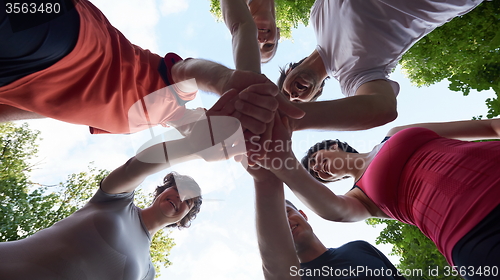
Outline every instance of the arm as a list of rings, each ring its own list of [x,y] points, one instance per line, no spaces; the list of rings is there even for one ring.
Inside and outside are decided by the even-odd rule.
[[[286,213],[283,183],[269,171],[257,167],[249,171],[254,177],[254,181],[256,200],[256,222],[258,243],[261,256],[264,275],[266,280],[277,279],[277,280],[288,279],[300,279],[300,277],[294,277],[290,276],[290,266],[300,267],[294,246]]]
[[[259,47],[257,43],[257,33],[258,31],[249,9],[245,0],[220,0],[221,8],[224,20],[232,36],[233,57],[235,63],[236,69],[250,71],[257,73],[261,73],[260,64],[260,54]]]
[[[131,192],[135,190],[142,182],[148,176],[165,169],[174,164],[197,158],[195,155],[191,154],[187,144],[184,139],[177,140],[160,143],[150,147],[130,159],[123,165],[111,172],[101,183],[101,189],[107,193],[113,194]],[[176,152],[174,157],[173,152]]]
[[[260,165],[270,170],[291,189],[298,198],[309,208],[324,219],[342,222],[351,222],[363,220],[374,215],[368,209],[367,205],[363,204],[358,197],[347,195],[337,195],[324,185],[313,178],[301,165],[292,152],[289,128],[287,128],[287,119],[284,117],[284,124],[277,117],[275,119],[272,137],[273,142],[270,146],[266,158],[260,159],[251,159]],[[275,164],[277,158],[280,164]],[[283,147],[283,143],[288,144]]]
[[[371,128],[385,124],[393,120],[397,117],[396,98],[392,88],[388,82],[384,80],[376,80],[364,84],[359,87],[354,96],[329,101],[311,102],[297,104],[297,107],[306,112],[305,116],[301,119],[293,120],[291,124],[294,131],[308,129],[346,130],[344,131],[362,130]]]
[[[500,119],[489,119],[487,120],[475,120],[461,121],[437,123],[422,123],[396,127],[390,130],[387,136],[391,136],[404,129],[412,127],[421,127],[429,129],[435,132],[440,136],[448,138],[473,141],[473,140],[490,139],[500,139]]]
[[[279,170],[273,170],[277,177],[284,181],[296,196],[311,210],[324,219],[339,222],[356,222],[378,215],[375,213],[370,213],[366,205],[357,197],[349,195],[337,195],[322,183],[316,180],[302,167],[298,161],[294,158],[293,160],[295,168],[288,168],[288,166]]]
[[[203,117],[195,122],[190,133],[185,138],[158,143],[153,138],[150,142],[143,144],[145,148],[129,160],[123,165],[111,172],[101,183],[101,188],[108,193],[123,193],[133,191],[146,177],[169,167],[175,164],[195,159],[203,158],[207,161],[225,160],[236,155],[245,153],[243,136],[237,133],[240,126],[239,121],[234,118],[225,116],[201,116]],[[225,102],[228,97],[221,98],[218,102]],[[163,136],[169,137],[166,135],[159,135],[157,139],[164,139]],[[212,115],[209,109],[206,115]]]
[[[227,84],[234,71],[218,63],[202,59],[187,59],[173,64],[172,71],[172,77],[175,83],[187,80],[195,77],[198,88],[204,91],[216,93],[220,96],[222,96],[224,92],[230,89]]]
[[[36,113],[19,109],[18,108],[3,104],[0,104],[0,123],[5,122],[23,120],[34,119],[45,118],[45,117]]]

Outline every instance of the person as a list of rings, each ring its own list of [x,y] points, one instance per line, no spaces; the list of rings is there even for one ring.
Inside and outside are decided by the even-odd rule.
[[[267,63],[275,56],[277,49],[280,36],[280,30],[276,26],[276,17],[274,0],[244,0],[232,1],[220,0],[221,9],[224,20],[233,37],[233,52],[235,63],[237,69],[247,69],[247,67],[238,67],[241,62],[237,60],[253,60],[253,54],[258,48],[261,63]]]
[[[500,266],[500,237],[497,220],[500,214],[500,179],[497,175],[499,170],[500,141],[471,142],[461,140],[500,139],[500,119],[438,123],[422,123],[393,128],[387,135],[388,140],[378,145],[369,153],[356,153],[344,143],[337,141],[326,141],[311,148],[303,161],[305,168],[296,160],[291,151],[276,151],[267,154],[271,158],[280,158],[287,166],[278,170],[265,160],[258,163],[271,169],[306,205],[323,218],[339,222],[359,221],[369,217],[390,218],[417,226],[423,234],[430,238],[452,266],[465,269]],[[344,195],[337,195],[320,182],[314,180],[313,176],[324,181],[336,181],[348,176],[355,179],[355,187]],[[285,127],[280,122],[275,131],[275,139],[290,139]],[[481,276],[471,272],[465,279],[475,279]]]
[[[283,182],[269,171],[257,167],[248,169],[254,180],[256,199],[256,222],[259,247],[262,258],[265,280],[278,279],[390,279],[405,279],[383,253],[365,241],[353,241],[336,248],[327,248],[316,236],[304,212],[298,209],[289,201],[284,199]]]
[[[101,181],[99,189],[86,205],[68,217],[56,223],[52,226],[22,240],[0,243],[0,275],[5,279],[154,279],[154,269],[150,257],[149,249],[152,238],[157,231],[165,226],[183,228],[188,227],[199,211],[201,203],[201,191],[197,183],[190,177],[173,172],[165,176],[162,185],[156,188],[154,201],[149,207],[141,209],[133,204],[134,191],[146,177],[179,163],[203,157],[206,161],[224,160],[239,153],[237,139],[231,140],[235,129],[239,129],[239,123],[233,118],[224,117],[225,122],[209,120],[216,117],[209,111],[207,121],[200,120],[195,124],[192,131],[187,137],[156,144],[144,149],[112,172]],[[227,141],[227,147],[221,147],[220,140]]]
[[[0,121],[7,121],[47,117],[70,123],[88,125],[91,133],[133,133],[158,124],[165,125],[183,118],[187,111],[184,104],[195,97],[196,90],[183,91],[175,85],[194,77],[200,89],[221,95],[233,88],[247,89],[247,95],[257,95],[273,99],[278,92],[277,87],[264,76],[248,71],[232,70],[213,62],[195,59],[182,60],[177,54],[169,53],[163,58],[131,43],[116,29],[109,22],[99,9],[86,0],[77,1],[65,0],[61,3],[61,11],[54,19],[48,14],[26,14],[3,11],[0,15],[0,33],[4,39],[0,43]],[[260,134],[253,126],[260,118],[260,114],[248,115],[243,114],[242,125],[254,133]],[[162,108],[154,110],[155,114],[138,110],[152,94],[156,97],[155,106]],[[274,111],[267,108],[276,108],[275,102],[259,102],[257,110]],[[149,119],[136,122],[130,121],[130,113],[141,116],[146,114]],[[232,102],[249,103],[236,97]],[[253,84],[259,91],[252,90]],[[173,67],[179,63],[185,66]],[[189,67],[193,65],[200,68]]]
[[[282,74],[277,83],[281,90],[291,101],[302,102],[314,101],[321,95],[326,77],[333,77],[339,81],[342,92],[346,97],[341,99],[299,105],[310,117],[311,123],[305,124],[303,119],[296,124],[291,123],[292,127],[297,126],[294,130],[309,128],[340,130],[361,130],[379,126],[394,120],[397,116],[397,106],[396,97],[400,91],[398,83],[389,79],[389,74],[393,71],[401,57],[414,43],[437,27],[458,16],[465,14],[480,4],[482,0],[460,0],[447,2],[431,0],[404,1],[390,0],[350,0],[338,1],[316,0],[311,9],[310,20],[317,39],[317,47],[308,57],[281,70]]]

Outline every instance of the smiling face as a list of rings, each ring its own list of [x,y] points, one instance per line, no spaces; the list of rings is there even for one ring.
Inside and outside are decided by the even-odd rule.
[[[260,51],[261,59],[261,63],[266,63],[270,61],[274,56],[277,50],[278,45],[278,41],[280,37],[280,33],[278,29],[274,23],[269,26],[261,26],[265,28],[258,28],[258,43]]]
[[[155,191],[155,198],[151,207],[154,207],[157,211],[158,217],[162,217],[162,224],[164,219],[168,222],[166,226],[169,227],[188,228],[199,212],[202,203],[201,190],[197,183],[189,176],[179,174],[175,172],[171,172],[164,177],[163,185],[157,187]],[[185,211],[187,205],[187,214]]]
[[[347,176],[346,172],[344,167],[348,166],[347,161],[345,157],[345,152],[338,151],[338,146],[334,144],[330,149],[326,150],[321,150],[311,155],[309,162],[309,166],[314,173],[313,177],[314,176],[323,180],[331,182],[340,180],[346,178]]]
[[[286,211],[289,224],[293,239],[296,249],[298,249],[306,244],[308,240],[310,240],[314,235],[311,227],[307,221],[307,216],[300,210],[298,210],[286,203]]]
[[[260,52],[261,56],[261,63],[266,63],[270,61],[274,56],[276,52],[280,35],[280,31],[276,24],[274,0],[267,0],[263,1],[252,1],[249,5],[249,9],[256,26],[258,30],[257,38]]]
[[[162,214],[167,224],[174,224],[178,222],[184,218],[189,212],[193,207],[195,198],[186,199],[184,200],[179,194],[178,190],[176,186],[173,186],[166,189],[157,197],[153,204],[153,207],[156,207]]]
[[[319,73],[306,65],[309,63],[303,63],[310,57],[307,57],[296,63],[291,63],[286,67],[280,69],[281,74],[277,82],[277,84],[282,93],[293,102],[308,102],[315,101],[322,93],[325,82],[328,77],[324,77]]]

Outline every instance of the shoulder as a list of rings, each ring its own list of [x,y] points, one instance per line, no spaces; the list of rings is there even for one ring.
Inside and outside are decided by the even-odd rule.
[[[120,202],[128,204],[133,202],[134,196],[134,192],[121,193],[115,194],[111,194],[106,192],[99,187],[99,188],[94,195],[90,200],[89,203],[99,203]]]

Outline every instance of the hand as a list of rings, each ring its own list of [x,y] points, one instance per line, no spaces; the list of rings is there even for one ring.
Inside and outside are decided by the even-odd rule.
[[[220,98],[214,106],[206,112],[206,116],[197,121],[193,127],[192,131],[186,138],[191,148],[192,152],[203,158],[207,161],[215,161],[228,159],[236,155],[246,154],[245,142],[241,125],[239,120],[233,117],[222,114],[219,109],[230,99],[236,96],[237,92],[233,91]]]
[[[281,182],[272,172],[261,167],[257,165],[253,165],[255,166],[249,166],[247,169],[248,172],[253,178],[256,182],[264,182],[277,181]],[[278,184],[278,186],[282,187],[282,184]],[[268,184],[271,185],[273,184]]]
[[[226,81],[222,88],[222,92],[226,92],[231,89],[237,89],[240,93],[240,99],[238,107],[236,109],[241,113],[248,116],[262,121],[262,117],[267,124],[270,120],[267,118],[269,114],[262,115],[261,107],[266,110],[276,111],[277,106],[281,112],[293,119],[301,119],[305,114],[304,112],[296,107],[280,93],[278,87],[264,75],[246,71],[234,70]],[[263,96],[268,97],[275,97],[276,100],[272,101],[268,98],[263,98]]]
[[[275,118],[272,133],[272,141],[270,141],[264,157],[260,155],[258,150],[249,150],[249,162],[254,162],[263,167],[272,171],[273,173],[280,172],[287,170],[294,170],[298,168],[298,163],[292,151],[291,131],[288,122],[288,118],[277,115]]]

